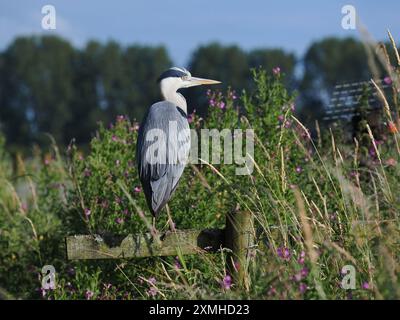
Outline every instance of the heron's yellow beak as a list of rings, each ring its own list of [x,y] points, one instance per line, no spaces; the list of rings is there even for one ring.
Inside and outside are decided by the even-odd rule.
[[[220,84],[221,82],[219,81],[208,79],[193,77],[191,77],[188,81],[187,87],[197,86],[201,85],[205,85]]]

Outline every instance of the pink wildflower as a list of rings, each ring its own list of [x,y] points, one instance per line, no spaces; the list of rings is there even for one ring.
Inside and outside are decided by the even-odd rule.
[[[87,218],[91,215],[91,210],[87,208],[85,208],[84,213]]]
[[[88,289],[85,293],[86,300],[90,300],[94,295],[95,294],[91,291],[89,290]]]
[[[277,255],[281,258],[287,261],[289,261],[291,256],[290,250],[287,248],[278,248],[277,251]]]
[[[232,284],[232,280],[230,275],[225,275],[225,276],[222,281],[221,285],[223,289],[228,290],[230,289]]]
[[[272,69],[272,70],[274,74],[275,75],[279,75],[281,71],[280,67],[279,66]]]
[[[299,290],[301,294],[305,293],[305,292],[307,289],[307,285],[304,283],[300,283],[299,288]]]
[[[392,84],[392,79],[388,76],[387,75],[384,79],[385,84],[390,85]]]

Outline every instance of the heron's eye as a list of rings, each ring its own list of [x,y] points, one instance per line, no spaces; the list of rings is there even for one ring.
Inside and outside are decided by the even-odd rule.
[[[180,78],[184,81],[185,81],[189,80],[189,76],[187,75],[183,76]]]

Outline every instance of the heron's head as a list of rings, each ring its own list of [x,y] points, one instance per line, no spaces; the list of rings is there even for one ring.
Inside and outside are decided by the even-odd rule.
[[[161,87],[167,87],[172,90],[177,90],[183,88],[185,88],[202,85],[218,84],[222,82],[219,81],[195,77],[193,77],[189,71],[184,68],[173,67],[169,69],[162,73],[158,79]]]

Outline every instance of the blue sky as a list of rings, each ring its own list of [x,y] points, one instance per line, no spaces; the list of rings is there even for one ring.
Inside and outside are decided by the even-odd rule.
[[[351,36],[358,37],[358,31],[341,29],[341,7],[347,4],[355,6],[358,15],[374,37],[379,40],[386,39],[386,29],[390,28],[396,39],[400,39],[400,1],[388,0],[371,1],[309,0],[298,1],[292,0],[203,0],[199,1],[189,0],[124,0],[104,1],[96,0],[76,1],[2,0],[0,4],[0,49],[4,49],[15,36],[33,34],[55,34],[63,36],[77,46],[83,46],[88,39],[96,39],[102,41],[113,39],[125,45],[135,43],[153,45],[164,44],[177,65],[185,65],[191,53],[198,45],[216,41],[226,44],[237,44],[246,49],[265,47],[281,47],[301,55],[310,43],[325,36]],[[55,5],[57,16],[57,29],[49,31],[41,30],[41,7],[47,4]]]

